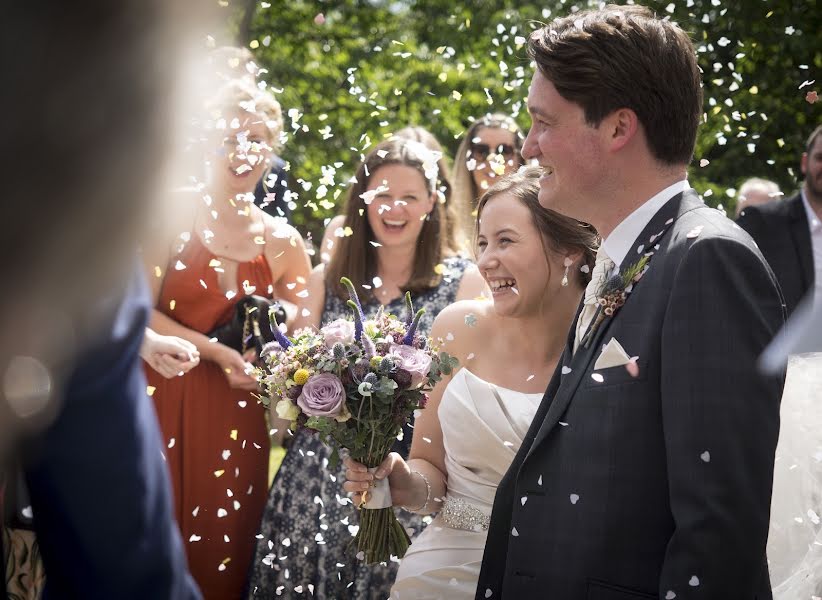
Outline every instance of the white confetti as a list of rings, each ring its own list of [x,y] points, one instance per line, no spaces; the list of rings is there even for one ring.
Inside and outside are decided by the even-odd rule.
[[[698,577],[694,574],[689,581],[689,585],[692,587],[696,587],[699,586],[700,582]]]
[[[710,452],[708,451],[704,451],[700,456],[700,457],[705,463],[709,463],[710,461]]]
[[[192,512],[193,517],[197,517],[200,508],[198,505]]]
[[[197,534],[192,534],[189,539],[189,542],[196,542],[201,540],[202,539],[201,536],[195,535]]]
[[[170,439],[167,446],[170,449],[174,447],[176,441],[175,438],[170,438]]]
[[[570,498],[571,503],[575,505],[579,501],[580,497],[578,494],[572,494],[571,493]]]
[[[561,370],[562,375],[566,375],[572,372],[572,370],[571,368],[567,366],[563,366]]]
[[[690,239],[694,239],[700,235],[702,231],[704,226],[700,225],[694,228],[686,234],[686,238]]]
[[[676,597],[676,593],[671,590],[670,590],[666,593],[665,600],[674,600]]]
[[[226,516],[227,516],[228,512],[223,508],[219,508],[221,509],[218,509],[217,514],[218,518],[222,518]]]
[[[521,504],[523,507],[526,503],[528,499],[527,496],[523,496],[521,499]]]
[[[599,383],[603,383],[604,379],[603,375],[599,373],[591,373],[591,378],[595,381]]]
[[[519,536],[519,534],[515,526],[513,529],[512,527],[512,536],[517,537]]]
[[[542,483],[543,479],[541,474],[538,479],[538,485],[541,486],[542,486]]]
[[[491,597],[493,593],[491,589],[489,588],[488,587],[485,591],[485,597],[486,599]]]

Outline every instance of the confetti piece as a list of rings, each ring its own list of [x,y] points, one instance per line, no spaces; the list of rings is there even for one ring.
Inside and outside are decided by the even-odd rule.
[[[709,451],[704,451],[700,456],[700,457],[705,463],[709,463],[710,461],[710,455]]]
[[[222,455],[222,459],[227,461],[231,454],[230,450],[223,450]]]
[[[566,375],[572,372],[572,370],[571,368],[567,366],[563,366],[561,370],[562,375]]]
[[[169,307],[172,312],[175,309],[176,305],[176,300],[172,299],[169,304]]]
[[[464,319],[465,325],[469,326],[470,327],[475,327],[477,322],[477,318],[476,317],[473,313],[468,313],[470,314],[465,315]]]
[[[639,368],[636,359],[632,358],[629,362],[625,364],[626,371],[633,377],[635,378],[639,376]]]
[[[169,441],[167,446],[169,449],[173,448],[176,442],[175,438],[171,437]]]
[[[238,434],[238,430],[234,429],[230,431],[230,437],[231,439],[236,441],[237,439]]]
[[[159,278],[162,277],[162,271],[160,267],[155,265],[154,270],[155,277]]]
[[[225,472],[225,470],[218,470],[214,472],[215,477],[218,478],[222,476]]]
[[[491,589],[489,588],[485,590],[485,597],[486,599],[491,597],[493,593]]]
[[[189,542],[196,542],[201,540],[202,539],[201,536],[195,535],[197,534],[192,534],[189,539]]]
[[[226,516],[227,516],[228,512],[223,508],[219,508],[217,512],[217,514],[218,518],[222,518]]]
[[[595,381],[599,383],[603,383],[604,379],[603,375],[599,373],[591,373],[591,378]]]
[[[537,482],[539,486],[542,486],[542,479],[543,481],[542,475],[540,475]]]
[[[526,381],[530,381],[536,377],[532,374],[527,377]]]
[[[563,427],[566,427],[570,425],[566,422],[559,421],[558,424]]]
[[[696,587],[699,586],[700,582],[697,576],[693,575],[689,581],[689,585],[692,587]]]
[[[521,499],[521,505],[524,506],[527,501],[527,496],[523,496]]]
[[[452,341],[455,339],[452,333],[450,331],[446,336],[445,340],[448,341]]]
[[[179,260],[178,259],[175,265],[175,270],[179,270],[178,271],[186,269],[186,265]]]
[[[192,515],[193,517],[197,517],[200,507],[198,506],[192,511]]]
[[[240,408],[244,408],[247,406],[247,402],[246,400],[237,401]]]
[[[694,228],[686,234],[686,238],[691,239],[698,237],[703,229],[704,226],[700,225]]]
[[[570,497],[570,501],[574,506],[578,502],[580,498],[578,494],[571,494]]]
[[[676,597],[676,593],[671,590],[670,590],[666,593],[665,600],[674,600]]]
[[[580,271],[585,274],[590,273],[590,266],[587,264],[585,264],[580,267]]]
[[[472,360],[475,356],[475,354],[474,353],[470,353],[466,358],[466,360]]]
[[[512,536],[517,537],[519,536],[519,534],[515,526],[513,529],[512,527]]]
[[[818,93],[815,91],[809,91],[806,95],[805,99],[808,103],[813,104],[818,100]]]
[[[150,385],[146,387],[146,394],[150,397],[152,397],[156,390],[156,387]]]

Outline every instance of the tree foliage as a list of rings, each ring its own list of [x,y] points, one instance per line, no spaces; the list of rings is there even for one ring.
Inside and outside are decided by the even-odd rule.
[[[525,55],[525,40],[531,31],[554,18],[588,7],[588,3],[545,2],[417,0],[403,1],[363,0],[326,1],[274,0],[256,3],[249,29],[244,32],[269,84],[279,92],[289,135],[282,154],[291,166],[292,187],[299,195],[294,219],[299,228],[319,236],[324,220],[338,212],[348,183],[363,153],[375,142],[406,125],[421,125],[435,133],[452,157],[463,131],[473,118],[495,110],[513,115],[526,131],[530,123],[524,104],[532,69]],[[705,113],[688,179],[714,206],[734,207],[734,188],[749,176],[775,179],[786,193],[795,187],[805,138],[820,120],[820,102],[812,103],[806,94],[821,87],[815,82],[822,67],[822,49],[819,42],[820,13],[814,0],[786,1],[654,0],[646,3],[660,15],[673,19],[693,36],[704,80]]]

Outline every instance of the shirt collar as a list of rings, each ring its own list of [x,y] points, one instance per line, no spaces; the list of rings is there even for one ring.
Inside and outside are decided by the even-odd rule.
[[[805,195],[804,190],[800,192],[802,200],[806,213],[809,226],[811,233],[816,233],[822,231],[822,223],[811,206]]]
[[[665,203],[676,195],[690,188],[687,180],[681,180],[663,189],[640,206],[621,222],[602,243],[603,249],[616,266],[620,265],[627,255],[633,244],[653,217]]]

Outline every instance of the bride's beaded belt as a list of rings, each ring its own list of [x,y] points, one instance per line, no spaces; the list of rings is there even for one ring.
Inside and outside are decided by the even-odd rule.
[[[452,528],[457,529],[471,531],[487,531],[491,517],[475,506],[464,501],[463,499],[447,496],[444,502],[440,513],[446,525]]]

